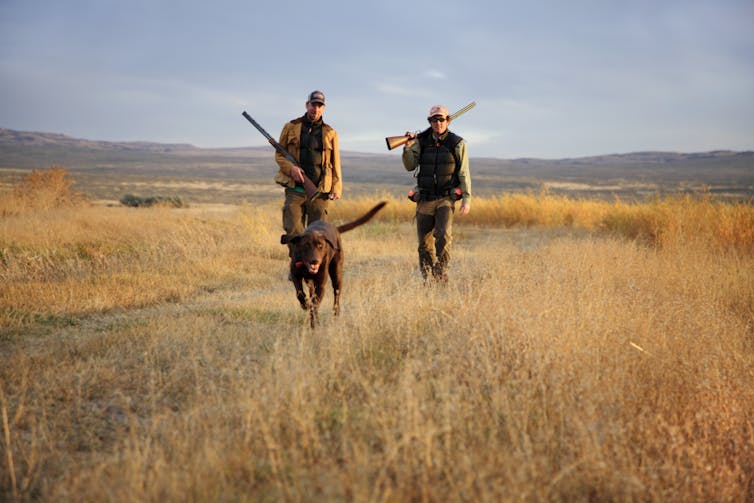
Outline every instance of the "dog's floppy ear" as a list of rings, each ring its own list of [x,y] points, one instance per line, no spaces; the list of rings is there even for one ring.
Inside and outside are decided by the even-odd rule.
[[[337,245],[337,241],[332,240],[331,238],[326,235],[325,237],[324,235],[325,239],[326,240],[332,249],[336,250],[338,249]]]
[[[282,234],[280,240],[281,244],[294,244],[298,242],[301,238],[303,236],[300,234],[294,235]]]
[[[337,235],[334,229],[329,229],[325,232],[321,233],[322,237],[326,240],[332,249],[336,250],[338,249],[337,242]]]

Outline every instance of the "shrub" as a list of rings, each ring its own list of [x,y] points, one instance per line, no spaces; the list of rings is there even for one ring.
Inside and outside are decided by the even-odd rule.
[[[0,214],[6,215],[23,213],[27,211],[44,210],[55,208],[77,206],[87,204],[87,197],[82,193],[74,191],[72,187],[74,183],[66,169],[60,166],[52,166],[46,170],[34,170],[23,178],[17,186],[13,188],[9,197],[5,197],[0,210]]]
[[[181,198],[176,196],[159,196],[141,197],[131,194],[127,194],[120,199],[120,203],[129,207],[149,207],[157,205],[166,206],[176,208],[181,208],[185,206]]]

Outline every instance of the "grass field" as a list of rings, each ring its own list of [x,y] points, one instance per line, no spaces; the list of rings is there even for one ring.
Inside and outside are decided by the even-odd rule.
[[[639,203],[597,201],[536,193],[474,199],[471,215],[456,219],[451,279],[447,287],[423,286],[418,275],[411,202],[387,196],[389,205],[373,222],[343,235],[346,256],[341,317],[331,317],[332,292],[326,293],[317,330],[310,330],[287,276],[287,252],[279,243],[281,204],[132,208],[92,205],[72,191],[63,171],[32,177],[0,200],[0,500],[20,501],[754,501],[754,208],[751,203],[716,202],[706,195],[659,197]],[[336,202],[331,220],[342,223],[362,213],[381,195]]]

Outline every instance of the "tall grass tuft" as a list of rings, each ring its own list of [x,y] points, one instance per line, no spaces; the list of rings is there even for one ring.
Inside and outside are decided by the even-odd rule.
[[[539,193],[517,193],[488,198],[473,198],[471,214],[454,220],[454,226],[473,226],[497,228],[530,228],[534,227],[575,228],[593,231],[605,231],[647,244],[658,246],[687,245],[689,241],[719,249],[733,248],[740,251],[754,252],[754,206],[751,201],[714,201],[709,193],[677,195],[653,196],[644,201],[627,202],[617,199],[611,202],[586,199],[576,199],[543,191]],[[415,204],[408,201],[391,199],[391,203],[376,217],[379,221],[410,221],[414,217]],[[332,215],[347,221],[368,210],[374,202],[374,198],[360,198],[355,200],[339,202]]]
[[[611,211],[607,212],[601,223],[605,229],[633,239],[641,239],[660,246],[687,245],[691,240],[697,244],[720,249],[733,248],[750,252],[754,251],[754,208],[751,203],[713,201],[708,194],[696,195],[687,195],[677,196],[656,197],[643,204],[629,204],[617,202],[612,205]]]
[[[0,201],[0,215],[13,215],[26,212],[52,209],[56,208],[80,206],[87,203],[87,199],[84,194],[73,190],[74,181],[70,177],[68,171],[62,166],[53,166],[46,170],[34,170],[23,178],[19,184],[8,194],[4,194]]]

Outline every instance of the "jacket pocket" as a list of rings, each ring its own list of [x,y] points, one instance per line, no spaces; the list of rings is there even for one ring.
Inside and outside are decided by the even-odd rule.
[[[286,136],[285,141],[286,148],[294,157],[298,157],[298,152],[300,145],[300,140],[299,136],[295,134],[295,130],[291,129],[293,130],[289,130]]]
[[[324,170],[321,182],[320,183],[320,188],[325,192],[330,192],[332,189],[332,174],[331,170]]]

